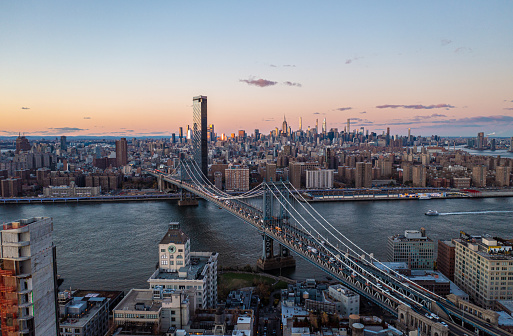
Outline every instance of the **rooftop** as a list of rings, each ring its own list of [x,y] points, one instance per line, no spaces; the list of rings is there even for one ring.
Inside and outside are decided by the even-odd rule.
[[[202,278],[201,272],[209,262],[211,258],[215,253],[190,252],[191,259],[190,265],[180,268],[178,272],[163,272],[158,269],[152,275],[149,280],[157,279],[176,280],[201,280]],[[186,273],[186,277],[182,277],[178,276],[182,273]]]
[[[82,328],[96,315],[103,305],[109,299],[104,297],[73,297],[73,298],[69,306],[71,308],[78,308],[85,304],[86,306],[88,300],[91,304],[90,309],[81,317],[70,317],[60,322],[60,327],[67,327]]]
[[[150,311],[155,312],[160,310],[162,303],[153,300],[153,289],[132,289],[122,301],[116,306],[114,310],[135,311]]]
[[[168,244],[172,243],[177,244],[185,244],[189,239],[189,237],[180,229],[178,229],[170,228],[166,234],[162,239],[160,243],[161,244]]]

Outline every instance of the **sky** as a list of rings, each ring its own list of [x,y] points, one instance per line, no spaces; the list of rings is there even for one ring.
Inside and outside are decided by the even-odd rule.
[[[208,96],[208,123],[214,124],[216,133],[231,133],[243,129],[252,134],[257,127],[262,134],[281,126],[284,116],[293,130],[298,129],[300,116],[304,129],[326,119],[328,128],[344,129],[348,118],[352,129],[363,127],[381,134],[389,126],[392,134],[406,134],[409,127],[413,135],[474,136],[480,131],[498,136],[513,136],[513,1],[446,1],[395,1],[391,0],[361,1],[210,1],[28,1],[0,1],[0,136],[19,134],[48,136],[99,135],[127,136],[168,135],[192,123],[192,97],[199,95]]]

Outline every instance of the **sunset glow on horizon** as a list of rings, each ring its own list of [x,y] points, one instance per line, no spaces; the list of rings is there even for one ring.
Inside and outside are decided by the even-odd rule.
[[[317,3],[303,1],[261,2],[256,3],[216,1],[167,2],[101,1],[78,2],[48,1],[4,2],[0,4],[0,136],[25,135],[49,136],[108,135],[127,137],[169,135],[192,124],[192,97],[198,95],[208,96],[208,124],[214,124],[216,133],[233,133],[242,128],[251,134],[257,128],[264,134],[281,125],[284,114],[293,131],[298,129],[300,116],[305,130],[326,118],[328,127],[342,131],[349,118],[353,129],[363,127],[379,134],[389,126],[392,134],[406,134],[409,127],[414,135],[475,136],[477,132],[493,133],[500,137],[513,136],[513,20],[513,2],[503,1],[477,2],[455,1],[405,2],[377,0],[363,3],[332,1]]]

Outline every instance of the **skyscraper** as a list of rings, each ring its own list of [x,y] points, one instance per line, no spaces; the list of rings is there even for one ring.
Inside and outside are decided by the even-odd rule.
[[[15,153],[17,154],[21,152],[22,151],[29,151],[31,148],[30,141],[29,143],[28,139],[24,136],[19,135],[19,136],[16,140],[16,148]]]
[[[127,152],[127,142],[126,138],[121,138],[120,140],[116,140],[115,144],[116,148],[116,165],[119,167],[127,165],[128,161]]]
[[[326,118],[324,118],[322,128],[322,133],[325,134],[326,134],[327,131]]]
[[[207,177],[208,171],[208,162],[207,131],[207,96],[197,96],[193,98],[193,155],[194,159],[202,173]]]
[[[53,223],[51,218],[43,217],[37,217],[4,224],[0,229],[0,322],[3,335],[33,335],[37,336],[52,335],[58,335],[57,311],[56,302],[56,256],[52,238]]]
[[[66,136],[61,136],[60,139],[60,148],[62,151],[66,151],[67,149],[67,147]]]
[[[479,132],[477,138],[477,149],[483,149],[485,144],[484,143],[484,132]]]
[[[299,117],[299,130],[302,131],[302,117]]]
[[[283,136],[287,136],[288,134],[288,126],[285,118],[285,114],[284,117],[284,118],[282,126],[282,134]]]
[[[348,118],[347,121],[347,132],[349,135],[350,131],[350,118]]]

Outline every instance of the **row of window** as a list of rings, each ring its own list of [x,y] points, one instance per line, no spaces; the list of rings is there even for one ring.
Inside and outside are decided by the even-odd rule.
[[[114,316],[116,318],[130,318],[149,319],[156,319],[158,318],[158,314],[133,314],[129,313],[125,314],[121,313],[115,313]]]
[[[166,260],[161,260],[161,265],[168,265],[168,261]],[[176,261],[176,265],[183,265],[183,261]],[[174,265],[174,261],[169,261],[169,265]]]

